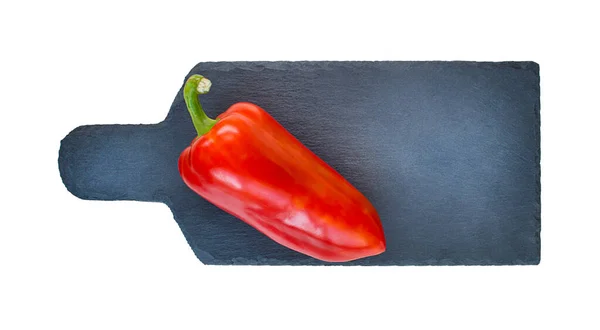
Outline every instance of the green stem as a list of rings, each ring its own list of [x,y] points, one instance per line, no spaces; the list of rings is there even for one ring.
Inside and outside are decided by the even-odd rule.
[[[206,134],[215,124],[217,120],[209,118],[203,110],[198,98],[198,95],[206,94],[210,90],[211,82],[206,78],[197,74],[193,74],[186,82],[183,93],[187,108],[191,116],[193,124],[199,136]]]

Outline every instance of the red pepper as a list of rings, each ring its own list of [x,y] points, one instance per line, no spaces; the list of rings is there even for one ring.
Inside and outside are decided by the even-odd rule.
[[[183,181],[195,192],[221,209],[249,224],[278,243],[296,251],[324,261],[343,262],[379,254],[385,251],[385,239],[378,213],[368,199],[337,172],[307,148],[262,108],[250,103],[236,103],[214,120],[207,117],[198,99],[198,95],[207,93],[212,83],[201,75],[193,75],[187,81],[184,88],[184,97],[198,135],[189,146],[181,153],[178,166]]]

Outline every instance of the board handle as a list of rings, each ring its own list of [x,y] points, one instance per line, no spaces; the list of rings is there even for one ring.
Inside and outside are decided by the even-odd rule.
[[[89,200],[119,200],[160,201],[163,189],[175,180],[182,180],[178,177],[177,162],[179,153],[172,148],[166,148],[164,141],[166,135],[161,124],[150,125],[91,125],[77,127],[61,140],[58,161],[60,174],[63,182],[68,191],[79,198]]]

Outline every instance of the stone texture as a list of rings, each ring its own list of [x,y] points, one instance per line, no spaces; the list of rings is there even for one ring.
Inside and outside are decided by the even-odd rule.
[[[213,81],[210,94],[201,97],[208,116],[215,117],[237,101],[255,102],[269,112],[302,142],[337,170],[368,197],[379,211],[387,238],[387,251],[381,255],[343,264],[348,265],[493,265],[538,264],[540,259],[540,132],[539,66],[532,62],[213,62],[197,64],[189,74],[201,73]],[[328,264],[297,253],[275,243],[241,221],[218,209],[189,190],[178,176],[177,163],[178,155],[194,138],[195,133],[187,112],[180,89],[165,120],[157,125],[98,125],[77,127],[63,139],[59,153],[59,168],[65,187],[78,198],[93,200],[132,200],[167,203],[197,258],[207,264],[318,265]]]

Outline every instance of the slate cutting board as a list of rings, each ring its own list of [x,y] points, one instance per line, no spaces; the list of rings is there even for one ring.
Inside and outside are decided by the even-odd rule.
[[[260,105],[309,148],[337,170],[370,199],[380,214],[387,241],[387,251],[380,255],[342,264],[347,265],[495,265],[538,264],[540,259],[540,127],[539,66],[533,62],[210,62],[199,64],[184,78],[165,121],[152,125],[93,125],[77,127],[61,141],[58,163],[62,179],[67,189],[77,197],[90,200],[128,200],[160,202],[168,205],[195,255],[205,264],[290,265],[330,265],[279,245],[241,221],[225,213],[192,192],[181,180],[177,167],[178,154],[194,139],[195,133],[182,96],[183,82],[193,73],[203,74],[214,82],[210,93],[200,97],[208,116],[215,117],[235,102],[248,101]]]

